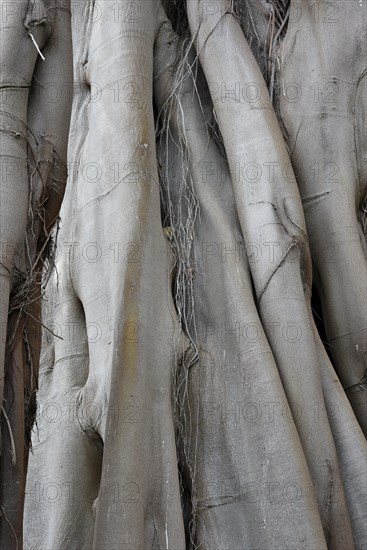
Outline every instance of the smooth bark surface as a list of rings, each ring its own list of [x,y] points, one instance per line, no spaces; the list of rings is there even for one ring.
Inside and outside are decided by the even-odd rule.
[[[161,227],[152,102],[153,41],[158,27],[158,3],[140,1],[134,21],[109,26],[111,3],[105,2],[97,22],[93,24],[74,9],[74,79],[78,91],[74,97],[69,146],[69,183],[61,212],[62,219],[59,240],[62,244],[62,254],[55,273],[55,286],[62,284],[57,296],[59,304],[53,321],[63,329],[63,340],[56,339],[53,345],[53,357],[44,374],[42,396],[62,408],[66,402],[76,412],[72,422],[66,414],[56,428],[45,417],[40,422],[40,433],[31,463],[26,514],[28,546],[32,548],[137,548],[154,547],[155,541],[165,541],[166,547],[185,548],[174,432],[171,389],[176,357],[172,341],[180,335],[169,286],[169,272],[173,259]],[[52,482],[63,488],[66,481],[78,494],[73,503],[65,492],[52,506],[45,498],[39,504],[34,487],[36,481],[43,487]],[[138,92],[131,102],[124,97],[132,81]],[[98,102],[91,99],[92,83],[102,91]],[[115,103],[111,86],[117,82],[121,97]],[[112,30],[106,42],[107,29]],[[65,429],[70,434],[65,441]],[[96,491],[94,499],[88,493]]]
[[[304,209],[314,262],[315,284],[320,294],[327,337],[338,374],[365,434],[367,433],[367,400],[366,385],[367,329],[366,325],[367,289],[366,244],[361,223],[361,207],[366,195],[367,163],[366,119],[363,110],[366,103],[367,45],[367,2],[354,0],[334,3],[320,2],[314,5],[307,2],[291,2],[290,24],[280,54],[280,113],[285,129]],[[345,21],[352,22],[351,26],[345,27]]]

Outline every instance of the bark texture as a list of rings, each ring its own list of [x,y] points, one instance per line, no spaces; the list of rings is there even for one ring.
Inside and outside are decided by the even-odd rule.
[[[6,548],[21,548],[24,494],[29,444],[36,413],[36,396],[41,336],[41,319],[42,271],[48,272],[52,266],[53,242],[49,233],[57,218],[65,187],[67,174],[66,156],[72,93],[63,92],[55,103],[50,92],[50,86],[60,89],[72,83],[72,62],[69,1],[57,3],[45,0],[37,3],[19,1],[3,4],[0,30],[1,42],[0,64],[1,76],[0,144],[1,148],[1,217],[0,236],[1,240],[0,281],[1,350],[0,355],[1,448],[0,465],[0,546]]]
[[[99,1],[27,3],[22,0],[6,8],[1,23],[1,227],[1,345],[0,368],[1,428],[0,548],[34,550],[231,549],[367,549],[366,391],[367,322],[366,214],[367,152],[366,116],[367,0],[275,0]],[[320,301],[319,318],[313,308]]]

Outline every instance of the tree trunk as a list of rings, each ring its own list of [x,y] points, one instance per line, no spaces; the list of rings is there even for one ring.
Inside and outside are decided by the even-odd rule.
[[[5,8],[1,31],[1,156],[1,299],[2,343],[0,360],[1,434],[0,547],[29,550],[184,549],[285,548],[364,549],[367,541],[366,410],[367,299],[366,236],[366,65],[367,1],[275,0],[161,2],[154,0],[54,3],[46,0],[38,5],[21,2]],[[321,301],[319,319],[313,306]]]
[[[67,174],[66,157],[71,103],[72,65],[69,2],[57,4],[49,1],[34,3],[19,1],[10,4],[4,2],[1,21],[1,133],[1,217],[0,304],[1,326],[0,380],[1,419],[0,494],[0,546],[5,548],[22,547],[23,504],[29,445],[36,412],[36,396],[41,335],[40,303],[42,291],[42,269],[47,273],[52,267],[53,242],[49,233],[57,218],[65,187]],[[51,94],[54,89],[60,93],[56,98]]]

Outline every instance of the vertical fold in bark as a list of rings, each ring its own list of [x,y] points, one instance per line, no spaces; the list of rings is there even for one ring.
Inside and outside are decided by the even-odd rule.
[[[294,421],[280,412],[289,409],[275,361],[255,305],[251,275],[234,199],[231,179],[226,162],[213,143],[207,118],[211,110],[206,101],[207,92],[202,78],[194,78],[200,74],[186,43],[179,44],[169,24],[165,23],[161,28],[155,48],[155,96],[163,126],[159,151],[168,222],[171,227],[172,243],[187,277],[176,280],[176,285],[184,285],[184,291],[175,293],[178,310],[185,309],[184,323],[198,351],[198,361],[182,367],[178,382],[180,436],[179,441],[185,483],[191,498],[190,548],[297,547],[326,547],[312,483]],[[199,213],[190,231],[190,208],[192,192],[198,202]],[[287,501],[286,489],[289,483],[298,488],[300,499]],[[281,516],[286,514],[290,522],[285,526]]]
[[[61,213],[60,243],[63,252],[60,264],[64,285],[62,300],[66,307],[52,312],[55,322],[63,326],[70,321],[83,325],[83,336],[57,343],[52,370],[43,376],[43,382],[60,407],[65,396],[75,407],[75,417],[70,428],[74,438],[64,440],[61,427],[57,431],[41,417],[42,442],[31,463],[29,483],[39,480],[44,486],[56,478],[61,487],[64,480],[73,486],[86,475],[97,483],[98,491],[93,502],[81,491],[78,505],[67,506],[61,499],[52,506],[37,502],[32,494],[27,501],[27,521],[31,522],[35,507],[45,520],[44,527],[32,525],[32,543],[43,549],[63,547],[67,528],[74,534],[67,548],[185,548],[173,419],[172,380],[184,342],[172,301],[170,274],[173,256],[162,231],[152,102],[153,46],[159,24],[157,1],[121,2],[117,14],[115,2],[74,4],[73,9],[73,49],[75,88],[68,156],[70,175]],[[45,468],[40,466],[44,456],[50,457]]]
[[[363,202],[366,196],[367,166],[366,160],[367,142],[366,132],[367,4],[365,0],[355,0],[330,3],[323,0],[315,3],[297,0],[291,3],[291,15],[286,37],[279,54],[279,108],[303,204],[315,273],[315,283],[321,299],[326,332],[336,370],[363,430],[367,434],[367,373],[366,369],[367,353],[367,285],[366,248],[361,222]]]
[[[329,547],[340,548],[353,545],[352,531],[334,443],[330,428],[326,423],[321,430],[316,430],[309,409],[310,398],[323,407],[324,402],[312,321],[309,316],[309,307],[311,280],[311,263],[301,201],[287,151],[262,77],[257,64],[230,9],[229,3],[214,15],[203,17],[204,2],[188,3],[188,14],[191,30],[207,81],[211,83],[211,93],[232,174],[232,178],[239,218],[245,241],[272,245],[272,255],[262,255],[257,264],[250,264],[261,318],[273,352],[298,431],[313,481],[326,540]],[[238,80],[242,83],[252,83],[256,97],[245,95],[240,89],[240,96],[236,97],[232,90]],[[272,328],[276,322],[286,326],[292,325],[298,333],[279,337]],[[223,97],[213,86],[219,79],[229,92]],[[238,163],[242,177],[235,178]],[[331,496],[336,493],[339,497],[336,502]]]

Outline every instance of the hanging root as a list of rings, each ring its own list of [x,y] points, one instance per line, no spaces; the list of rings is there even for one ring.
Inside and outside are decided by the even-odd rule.
[[[5,410],[4,406],[2,406],[1,410],[2,414],[4,417],[8,429],[10,442],[11,448],[10,450],[12,458],[12,463],[15,468],[16,464],[16,452],[14,439],[12,430],[10,422]]]
[[[192,272],[192,265],[194,260],[192,250],[195,223],[199,214],[199,205],[195,193],[192,179],[189,168],[189,157],[185,128],[184,114],[180,100],[181,89],[183,80],[190,69],[184,54],[176,68],[172,84],[173,88],[172,92],[159,113],[159,128],[158,137],[164,161],[160,166],[161,195],[163,206],[164,218],[163,223],[167,233],[169,227],[169,234],[176,261],[175,272],[175,288],[174,299],[179,319],[191,342],[194,343],[195,325]],[[176,174],[177,179],[174,185],[169,176],[169,162],[171,155],[180,157],[180,170]],[[178,140],[174,139],[170,129],[170,121],[173,116],[179,119],[177,126],[178,130]],[[170,147],[174,147],[175,151],[170,152]]]
[[[268,87],[271,100],[273,100],[274,94],[276,62],[279,46],[286,33],[290,10],[290,0],[234,0],[234,10],[236,14],[247,41],[252,50],[261,70]]]
[[[190,169],[190,150],[185,125],[185,115],[181,100],[184,89],[184,82],[188,75],[192,76],[195,83],[197,65],[189,63],[189,53],[192,43],[191,39],[185,38],[177,41],[172,61],[169,67],[165,64],[164,72],[169,74],[169,90],[165,100],[159,111],[157,123],[157,134],[159,157],[159,171],[164,231],[170,242],[175,257],[173,292],[175,306],[180,324],[189,341],[189,345],[183,354],[181,342],[176,341],[177,360],[179,367],[174,375],[174,412],[177,434],[177,444],[183,459],[184,467],[190,477],[190,500],[189,507],[186,499],[185,483],[181,476],[181,488],[184,507],[188,516],[190,547],[195,547],[196,509],[195,482],[195,466],[190,459],[188,451],[192,443],[191,425],[189,395],[189,369],[198,362],[199,356],[197,345],[197,336],[194,293],[194,276],[195,260],[194,247],[195,226],[200,220],[200,210]],[[175,36],[168,22],[162,32],[168,32],[170,36]]]
[[[15,267],[12,273],[13,283],[9,303],[6,349],[5,376],[11,381],[11,370],[16,368],[16,349],[21,345],[23,361],[26,367],[23,372],[24,382],[25,438],[26,449],[30,448],[31,442],[31,433],[36,416],[36,394],[38,387],[38,360],[40,349],[40,339],[35,335],[42,325],[41,321],[37,313],[40,309],[40,302],[45,291],[45,287],[54,267],[59,218],[50,220],[47,202],[50,196],[61,195],[60,190],[66,179],[66,168],[51,145],[45,140],[40,143],[29,132],[29,199],[27,232],[24,243],[24,256],[22,269]],[[6,403],[6,409],[10,408],[13,403]],[[1,414],[6,414],[4,405]],[[44,158],[39,160],[40,153]],[[10,429],[10,421],[6,422]]]
[[[32,33],[30,32],[28,32],[29,35],[34,45],[37,50],[38,53],[43,61],[45,61],[45,58],[40,49]]]

